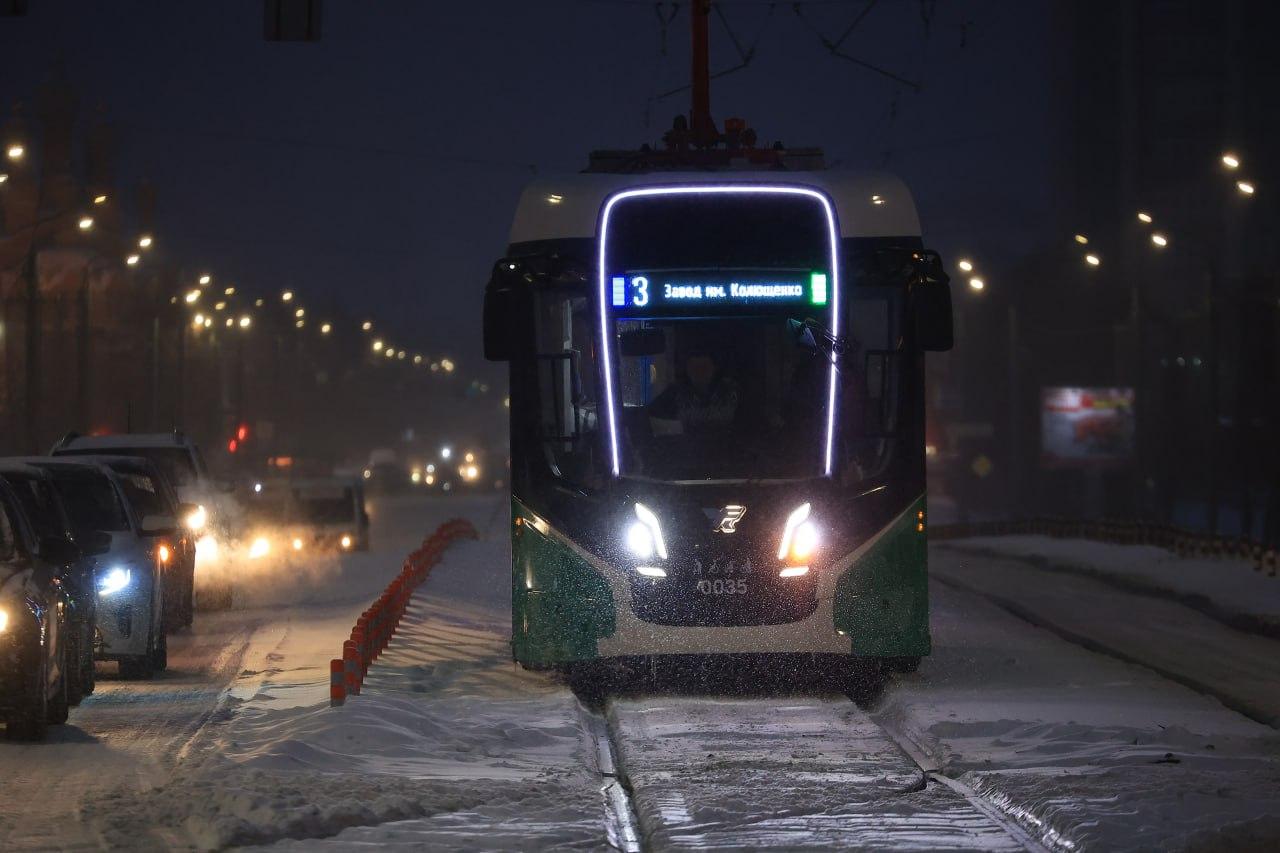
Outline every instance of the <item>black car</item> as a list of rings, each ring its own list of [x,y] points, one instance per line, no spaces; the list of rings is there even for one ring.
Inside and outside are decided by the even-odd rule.
[[[71,605],[61,567],[79,558],[79,550],[64,539],[38,539],[17,495],[4,479],[0,477],[0,717],[6,722],[6,734],[10,739],[35,740],[44,738],[49,724],[64,724],[69,712],[68,679],[68,634],[65,616]]]
[[[66,543],[67,562],[59,567],[68,601],[66,616],[67,625],[68,693],[70,704],[75,705],[95,690],[94,661],[96,603],[96,570],[98,559],[110,547],[110,535],[100,531],[76,532],[48,471],[18,460],[0,459],[0,476],[12,489],[38,540],[60,540]]]

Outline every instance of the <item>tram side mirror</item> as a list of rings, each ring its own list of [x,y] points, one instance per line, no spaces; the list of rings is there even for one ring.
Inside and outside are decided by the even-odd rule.
[[[517,291],[512,285],[513,262],[501,261],[496,267],[485,293],[483,311],[483,346],[485,358],[490,361],[510,361],[515,354],[515,344],[517,337]]]
[[[949,285],[950,279],[943,268],[941,258],[936,252],[923,251],[912,254],[913,273],[910,288],[910,305],[914,316],[916,344],[924,351],[942,352],[953,348],[953,316],[951,294]]]
[[[630,357],[650,357],[659,355],[665,352],[666,344],[666,338],[663,330],[655,328],[647,328],[627,331],[620,335],[619,347],[622,355]]]
[[[917,286],[912,293],[917,344],[923,351],[942,352],[951,350],[953,346],[953,321],[951,295],[948,284],[929,283]]]

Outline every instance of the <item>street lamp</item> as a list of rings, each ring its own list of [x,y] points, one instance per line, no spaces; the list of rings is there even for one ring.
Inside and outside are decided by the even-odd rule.
[[[130,266],[134,266],[138,264],[140,260],[140,255],[135,253],[127,256],[126,259],[126,264]]]
[[[11,143],[7,148],[6,153],[9,160],[16,162],[21,161],[25,155],[25,147],[19,143]]]
[[[290,302],[294,297],[294,293],[290,290],[286,290],[281,293],[281,298],[283,302]]]
[[[193,319],[193,327],[197,329],[204,327],[206,324],[206,319],[203,314],[197,313]]]
[[[1077,243],[1081,245],[1087,245],[1089,241],[1086,235],[1081,234],[1077,234],[1073,236]]]
[[[1085,256],[1085,260],[1087,264],[1093,267],[1097,267],[1100,266],[1101,261],[1099,256],[1091,253]]]
[[[188,304],[192,304],[199,300],[201,295],[201,291],[197,289],[194,289],[185,294],[184,299]]]
[[[108,201],[108,196],[105,194],[99,194],[94,197],[93,202],[96,205],[102,205]]]
[[[1151,234],[1151,240],[1154,245],[1160,248],[1165,248],[1168,244],[1168,239],[1163,234],[1156,232]]]
[[[237,289],[233,286],[229,286],[224,289],[224,295],[229,296],[234,295]]]
[[[1236,182],[1236,186],[1239,192],[1244,195],[1254,195],[1255,189],[1252,183],[1247,181],[1242,180]]]
[[[251,326],[252,322],[252,318],[247,314],[241,316],[239,320],[239,326],[243,329],[247,329]]]
[[[326,335],[330,333],[332,328],[331,324],[327,322],[321,325],[320,330],[321,334]]]
[[[362,330],[367,332],[371,330],[373,325],[371,321],[365,320],[361,326]]]
[[[153,243],[153,238],[149,235],[143,234],[138,241],[138,246],[143,249],[147,249],[151,247]]]
[[[375,352],[379,352],[383,349],[384,345],[382,339],[375,339],[372,344],[372,350]]]
[[[8,174],[4,172],[0,172],[0,184],[5,183],[8,179]]]
[[[1222,154],[1221,161],[1229,170],[1234,170],[1240,167],[1240,159],[1234,154],[1229,152]]]
[[[976,292],[982,292],[985,288],[985,281],[977,276],[969,278],[968,283],[970,289]],[[452,368],[451,364],[446,363],[445,369],[450,372]]]
[[[78,222],[78,227],[84,231],[90,230],[94,224],[93,218],[89,216],[82,216]]]
[[[301,318],[305,316],[305,309],[300,307],[295,312],[295,318]]]
[[[212,280],[212,275],[204,274],[198,279],[198,283],[203,286],[206,286],[210,284]]]
[[[966,259],[961,259],[958,263],[959,269],[965,272],[970,272],[974,269],[972,262]]]
[[[1149,213],[1143,212],[1138,212],[1137,215],[1138,220],[1145,224],[1151,224],[1153,221],[1153,217]]]

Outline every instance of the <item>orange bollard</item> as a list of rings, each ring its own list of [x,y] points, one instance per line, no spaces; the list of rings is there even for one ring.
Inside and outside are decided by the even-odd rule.
[[[353,641],[348,640],[343,644],[343,671],[346,693],[353,695],[360,695],[362,676],[360,668],[359,646]]]
[[[344,704],[347,692],[344,680],[344,659],[331,659],[330,666],[330,701],[331,707],[336,707]]]
[[[354,633],[353,640],[356,645],[358,655],[357,659],[360,666],[360,678],[362,679],[367,673],[370,661],[369,651],[367,641],[367,635],[364,628],[358,628]]]

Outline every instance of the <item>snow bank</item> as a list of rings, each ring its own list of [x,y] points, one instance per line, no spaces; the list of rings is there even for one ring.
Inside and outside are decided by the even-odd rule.
[[[949,776],[961,779],[1024,825],[1055,850],[1232,849],[1227,840],[1241,840],[1241,849],[1275,849],[1280,839],[1274,823],[1258,822],[1280,802],[1280,736],[1272,729],[1224,708],[1219,702],[1167,680],[1148,669],[1104,657],[1032,627],[981,598],[937,583],[932,586],[933,652],[916,675],[896,679],[875,716],[907,736]],[[1055,590],[1052,575],[1038,581],[1048,596]],[[1243,841],[1264,836],[1266,844],[1244,845]],[[941,568],[948,552],[940,550],[934,563]]]
[[[533,846],[594,846],[601,838],[599,778],[592,770],[592,742],[584,731],[574,696],[560,684],[515,668],[509,655],[509,553],[504,502],[495,496],[424,502],[418,498],[374,505],[375,543],[370,554],[344,557],[338,572],[325,578],[281,578],[269,587],[291,605],[261,632],[240,676],[169,784],[141,795],[127,791],[90,803],[86,816],[102,825],[107,843],[125,846],[138,825],[164,827],[178,843],[206,849],[291,842],[310,850],[326,840],[337,845],[396,842],[409,846],[524,849]],[[355,617],[398,571],[402,557],[442,520],[467,515],[483,533],[481,541],[456,543],[418,590],[390,647],[371,669],[361,694],[337,709],[328,707],[328,660],[337,655]]]
[[[1038,567],[1084,574],[1135,590],[1172,597],[1237,627],[1280,638],[1280,580],[1254,570],[1250,562],[1234,558],[1180,557],[1170,551],[1152,546],[1115,544],[1040,536],[999,536],[950,541],[936,547],[974,554],[987,554],[1014,557],[1032,562]]]

